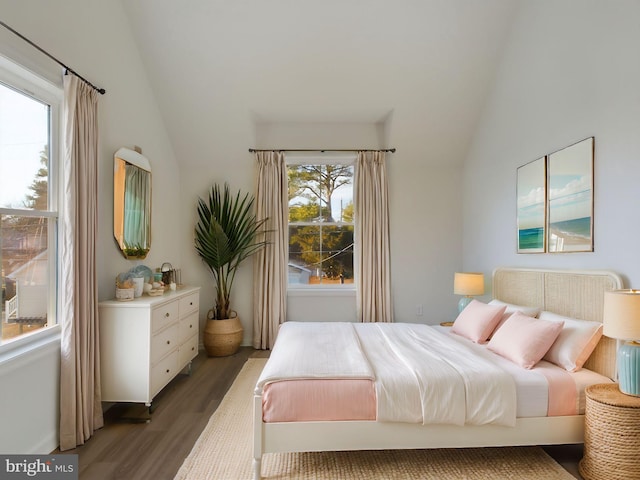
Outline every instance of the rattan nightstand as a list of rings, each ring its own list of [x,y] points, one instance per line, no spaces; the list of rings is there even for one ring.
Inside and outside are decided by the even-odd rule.
[[[640,479],[640,398],[624,394],[619,391],[618,384],[598,384],[586,388],[584,455],[579,464],[579,472],[587,480],[631,479]]]

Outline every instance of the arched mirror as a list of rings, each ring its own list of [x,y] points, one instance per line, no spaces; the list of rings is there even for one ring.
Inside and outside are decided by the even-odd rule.
[[[133,150],[126,148],[121,148],[114,154],[114,237],[125,258],[145,258],[150,248],[151,242],[151,168],[148,159],[142,155],[140,150]]]

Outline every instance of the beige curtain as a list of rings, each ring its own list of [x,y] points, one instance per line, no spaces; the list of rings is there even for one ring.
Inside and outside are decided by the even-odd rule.
[[[355,279],[357,286],[357,316],[359,322],[393,322],[390,276],[388,193],[384,152],[363,151],[358,153],[354,182],[354,192],[356,251]]]
[[[61,240],[60,281],[61,297],[60,320],[62,327],[61,350],[60,407],[60,450],[72,449],[88,440],[95,430],[103,426],[101,402],[98,319],[95,251],[97,222],[97,165],[98,157],[97,92],[74,75],[69,74],[64,76],[64,138],[62,158],[63,170],[63,184],[61,214]]]
[[[254,255],[254,329],[253,346],[257,349],[268,349],[273,348],[279,325],[286,321],[286,303],[288,256],[288,181],[284,154],[280,152],[256,152],[258,172],[256,200],[257,219],[268,218],[265,226],[269,243],[266,247]]]

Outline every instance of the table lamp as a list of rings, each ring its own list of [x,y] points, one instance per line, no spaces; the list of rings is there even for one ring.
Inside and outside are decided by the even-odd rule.
[[[459,295],[463,295],[458,304],[458,308],[459,314],[471,301],[473,296],[482,295],[484,294],[484,277],[482,273],[468,272],[470,273],[457,273],[456,271],[454,278],[454,294]]]
[[[640,337],[640,290],[617,290],[605,292],[604,297],[603,326],[603,334],[609,337],[624,341],[619,347],[617,354],[617,364],[619,388],[622,393],[634,396],[640,396],[640,345],[638,341]]]

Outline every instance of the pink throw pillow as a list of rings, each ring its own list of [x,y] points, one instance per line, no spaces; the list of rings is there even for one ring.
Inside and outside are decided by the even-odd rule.
[[[564,322],[554,322],[532,318],[519,312],[514,312],[494,334],[487,346],[488,349],[527,369],[533,368],[545,355],[562,330]]]
[[[489,335],[488,339],[490,340],[497,329],[499,329],[504,323],[514,312],[518,311],[528,316],[537,318],[540,312],[540,308],[536,307],[529,307],[506,303],[499,300],[493,299],[487,304],[492,305],[505,305],[506,309],[501,319],[496,326],[495,330]]]
[[[467,338],[477,343],[481,343],[485,342],[493,331],[505,312],[506,306],[497,306],[489,305],[474,299],[467,306],[457,317],[452,327],[451,332]]]
[[[507,319],[511,317],[511,316],[514,312],[505,311],[492,333],[489,335],[488,339],[490,340],[497,330],[505,323]]]

